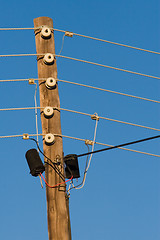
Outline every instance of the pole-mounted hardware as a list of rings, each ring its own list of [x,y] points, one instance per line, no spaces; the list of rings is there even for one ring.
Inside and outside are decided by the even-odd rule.
[[[73,32],[65,31],[65,36],[72,37],[73,37]]]
[[[35,84],[35,83],[34,79],[31,78],[28,80],[29,84]]]
[[[66,178],[70,179],[73,175],[73,178],[78,178],[80,177],[79,168],[78,162],[78,158],[76,154],[68,154],[70,155],[66,155],[63,160],[64,160],[65,166],[65,168]]]
[[[45,106],[43,113],[45,117],[45,118],[49,119],[53,117],[54,113],[54,111],[52,107],[47,106],[46,108]]]
[[[86,145],[93,145],[94,142],[91,140],[86,139],[85,142]]]
[[[92,116],[91,114],[91,119],[94,120],[99,121],[99,116],[97,114],[93,114]]]
[[[45,83],[45,86],[49,89],[51,90],[56,88],[56,86],[57,82],[55,78],[51,77],[47,78],[47,79]]]
[[[45,142],[45,144],[49,146],[54,144],[55,142],[55,136],[53,134],[49,133],[47,134],[46,134],[44,138]]]
[[[46,53],[44,56],[43,60],[45,64],[50,65],[52,65],[54,63],[55,57],[52,53]]]
[[[45,26],[43,26],[41,32],[41,37],[45,39],[47,39],[51,38],[51,31],[49,27]]]
[[[45,171],[45,167],[44,166],[36,149],[31,149],[27,151],[25,157],[26,155],[27,162],[30,169],[30,174],[35,177],[37,177],[41,172],[41,174]]]
[[[25,133],[24,135],[23,133],[23,138],[24,140],[28,140],[29,138],[29,134]]]

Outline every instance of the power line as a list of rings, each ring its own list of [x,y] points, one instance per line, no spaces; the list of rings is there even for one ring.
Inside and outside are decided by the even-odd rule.
[[[121,147],[119,147],[119,149],[133,152],[142,154],[156,157],[160,157],[160,155],[158,155],[150,153],[140,151],[132,149],[125,148]],[[96,144],[106,146],[113,147],[113,145],[102,143],[96,142]]]
[[[101,119],[111,121],[124,124],[133,126],[143,128],[152,130],[156,131],[160,131],[160,129],[155,128],[147,126],[142,125],[129,122],[119,120],[105,117],[101,116],[98,116],[100,120]],[[67,109],[63,108],[58,109],[60,110],[70,112],[83,115],[91,117],[94,115],[92,114],[81,112],[74,110]],[[17,110],[35,110],[35,107],[26,107],[22,108],[12,108],[0,109],[0,111],[4,111]],[[37,107],[37,109],[44,109],[44,106],[43,108],[41,107]],[[53,108],[57,109],[58,108],[52,107]]]
[[[137,150],[131,149],[120,147],[117,148],[119,149],[129,151],[142,154],[156,157],[160,157],[160,155],[155,154],[146,152],[139,151]],[[80,141],[86,142],[86,139],[84,139],[76,137],[64,135],[60,135],[58,134],[57,136],[63,137],[65,138],[72,139]],[[0,136],[0,139],[10,138],[23,137],[23,134],[19,134],[21,135],[12,135],[4,136]],[[106,146],[113,147],[113,145],[110,145],[105,143],[95,142],[95,144],[102,145],[102,146]],[[31,137],[35,137],[37,136],[37,134],[28,134],[29,138],[31,135]],[[44,134],[38,134],[38,137],[39,136],[44,136]]]
[[[0,31],[7,31],[10,30],[8,31],[13,30],[34,30],[34,28],[0,28]]]
[[[98,63],[85,60],[71,57],[65,56],[54,54],[56,57],[59,57],[72,60],[76,61],[90,64],[103,67],[106,68],[107,68],[111,69],[125,72],[133,74],[142,76],[150,78],[159,79],[160,79],[160,77],[155,76],[151,75],[149,75],[137,72],[132,71],[125,69],[123,69],[111,66]],[[40,54],[14,54],[4,55],[0,55],[0,57],[15,57],[32,56],[43,56],[46,54],[42,53]]]
[[[99,38],[86,35],[73,32],[72,33],[73,35],[81,37],[90,39],[98,41],[107,43],[120,46],[129,48],[137,50],[146,52],[160,55],[160,52],[150,50],[142,48],[136,47],[129,45],[120,43],[107,40]],[[13,30],[35,30],[38,28],[0,28],[0,31]],[[66,33],[68,31],[53,28],[54,32],[55,31]]]
[[[123,121],[115,119],[105,117],[97,116],[101,119],[102,119],[115,122],[121,123],[129,125],[143,128],[157,131],[160,131],[160,129],[150,127],[146,126],[133,123]],[[62,108],[59,109],[61,110],[70,112],[84,115],[92,117],[91,116],[93,115],[91,114],[86,113],[73,110],[66,109]]]
[[[37,108],[38,110],[37,105],[37,83],[34,83],[36,87],[35,88],[34,100],[35,112],[35,119],[36,127],[37,139],[37,143],[39,143],[38,138],[38,115]]]
[[[4,136],[0,136],[0,139],[11,138],[23,137],[23,134],[18,134],[20,135],[12,135]],[[28,136],[36,137],[37,135],[38,134],[28,134],[30,135]],[[43,134],[39,134],[38,135],[38,136],[43,136]]]
[[[65,34],[64,34],[62,38],[62,41],[61,48],[58,55],[60,55],[63,49],[64,44]],[[56,60],[57,60],[57,59],[56,58]]]
[[[141,73],[128,70],[115,67],[114,67],[107,65],[102,64],[89,61],[81,59],[79,59],[71,57],[59,55],[55,55],[62,58],[73,60],[76,61],[90,64],[103,67],[111,69],[125,72],[138,75],[142,76],[156,79],[160,79],[160,77],[149,75]]]
[[[72,32],[72,34],[77,36],[86,38],[94,40],[103,42],[116,45],[129,48],[137,50],[146,52],[160,55],[160,52],[158,52],[150,50],[137,47],[136,47],[129,45],[120,43],[107,40],[101,39],[96,37],[92,37],[90,36],[77,33]],[[67,31],[58,29],[52,29],[55,31],[64,32],[64,33]]]
[[[32,56],[44,55],[46,54],[7,54],[5,55],[0,55],[0,57],[19,57]]]
[[[46,78],[26,78],[24,79],[4,79],[0,80],[0,82],[25,82],[30,80],[31,79],[39,81],[48,79]]]
[[[8,80],[3,79],[5,80],[0,80],[0,82],[22,82],[20,81],[24,82],[22,81],[28,81],[30,79],[6,79]]]
[[[125,148],[121,147],[118,147],[118,149],[129,151],[142,154],[156,157],[160,157],[160,155],[152,154],[153,153],[144,152],[132,149]],[[86,142],[86,139],[78,138],[79,137],[75,137],[63,135],[61,136],[69,139],[72,139],[80,141]],[[105,143],[95,142],[95,144],[102,145],[102,146],[106,146],[113,147],[113,145],[110,145]]]
[[[155,136],[147,138],[134,141],[125,143],[124,144],[120,144],[115,146],[102,149],[93,151],[91,152],[89,152],[82,154],[77,155],[77,157],[81,157],[89,155],[96,153],[99,153],[100,152],[109,150],[114,149],[121,147],[135,144],[140,143],[146,141],[152,140],[155,139],[160,138],[160,135],[156,135],[158,136]]]
[[[90,156],[89,161],[87,157],[85,169],[84,171],[84,175],[83,178],[82,183],[81,183],[76,186],[73,187],[78,190],[83,188],[85,184],[87,172],[90,166],[92,158],[92,154],[90,154]],[[92,143],[93,141],[92,148],[92,153],[94,150],[95,141],[97,132],[98,119],[96,119],[96,121],[94,133],[94,137]]]
[[[71,84],[80,86],[89,88],[102,91],[116,94],[129,97],[138,99],[152,102],[156,103],[160,103],[160,101],[155,100],[147,98],[137,96],[129,94],[124,93],[111,90],[107,89],[105,89],[89,85],[78,83],[65,80],[63,80],[57,79],[57,81]]]
[[[105,117],[100,117],[98,118],[102,119],[115,122],[121,123],[133,126],[138,127],[139,127],[152,130],[159,131],[160,131],[160,129],[155,128],[142,125],[132,123],[119,120],[115,119],[113,119]]]
[[[160,101],[152,99],[142,97],[129,94],[116,91],[102,88],[97,87],[89,85],[79,83],[65,80],[59,79],[55,79],[59,82],[62,82],[75,85],[84,87],[93,89],[102,91],[111,93],[124,96],[133,98],[142,100],[156,103],[160,103]],[[29,78],[27,79],[16,79],[4,80],[0,80],[0,82],[22,82],[20,81],[24,82],[29,80]],[[45,80],[47,79],[42,78],[44,79],[41,79],[33,78],[33,79],[38,81]]]
[[[30,110],[41,109],[41,107],[23,107],[21,108],[10,108],[0,109],[0,111],[11,111],[14,110],[12,111],[19,110]]]

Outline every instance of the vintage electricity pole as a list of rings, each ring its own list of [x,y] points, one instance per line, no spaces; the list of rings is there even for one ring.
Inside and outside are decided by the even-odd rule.
[[[41,113],[42,131],[44,135],[48,134],[48,133],[52,134],[61,135],[60,110],[59,112],[60,105],[57,82],[55,87],[54,84],[54,79],[57,79],[57,72],[56,59],[54,58],[55,50],[54,38],[53,23],[52,19],[47,17],[40,17],[35,19],[34,20],[35,36],[37,56],[38,73],[40,98]],[[50,188],[46,186],[47,208],[48,224],[48,228],[49,240],[71,240],[70,220],[69,215],[68,204],[68,200],[66,197],[65,184],[55,188]],[[55,143],[52,145],[49,143],[52,142],[52,135],[48,135],[47,141],[49,145],[44,142],[43,146],[44,154],[53,161],[60,161],[60,165],[56,166],[64,175],[63,162],[63,156],[62,137],[58,136],[55,136]],[[49,164],[46,164],[45,169],[45,173],[46,181],[52,186],[63,181],[61,178]],[[43,111],[45,107],[55,107],[54,115],[49,118],[46,117]],[[47,110],[49,114],[52,108],[48,108]],[[49,160],[45,159],[48,163],[52,163]]]

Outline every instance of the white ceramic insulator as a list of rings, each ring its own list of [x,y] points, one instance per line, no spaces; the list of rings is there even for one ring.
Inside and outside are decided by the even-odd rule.
[[[43,26],[41,32],[41,36],[42,38],[46,38],[46,39],[51,37],[51,32],[50,28],[49,28],[45,26]]]
[[[47,145],[51,145],[54,144],[55,140],[55,136],[53,134],[49,133],[45,135],[45,142]]]
[[[56,86],[56,79],[52,77],[51,77],[47,79],[45,83],[46,87],[49,89],[54,89]]]
[[[44,63],[50,65],[54,63],[55,58],[53,54],[52,53],[49,53],[45,54],[45,55],[43,59]]]
[[[46,118],[50,118],[54,115],[54,111],[52,107],[48,107],[48,106],[44,108],[44,115]]]

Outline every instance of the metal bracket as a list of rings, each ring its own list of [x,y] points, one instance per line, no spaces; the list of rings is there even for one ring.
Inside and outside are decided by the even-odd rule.
[[[93,141],[91,140],[87,140],[86,138],[85,143],[87,145],[93,145]]]
[[[72,37],[73,37],[73,32],[65,31],[65,36]]]
[[[23,138],[24,140],[28,140],[29,138],[29,134],[23,134]]]
[[[61,163],[61,159],[60,155],[56,155],[56,159],[55,160],[59,166]]]
[[[35,83],[34,79],[30,79],[28,80],[29,84],[35,84]]]
[[[95,114],[93,115],[91,115],[91,119],[94,120],[100,121],[99,120],[99,116]]]

